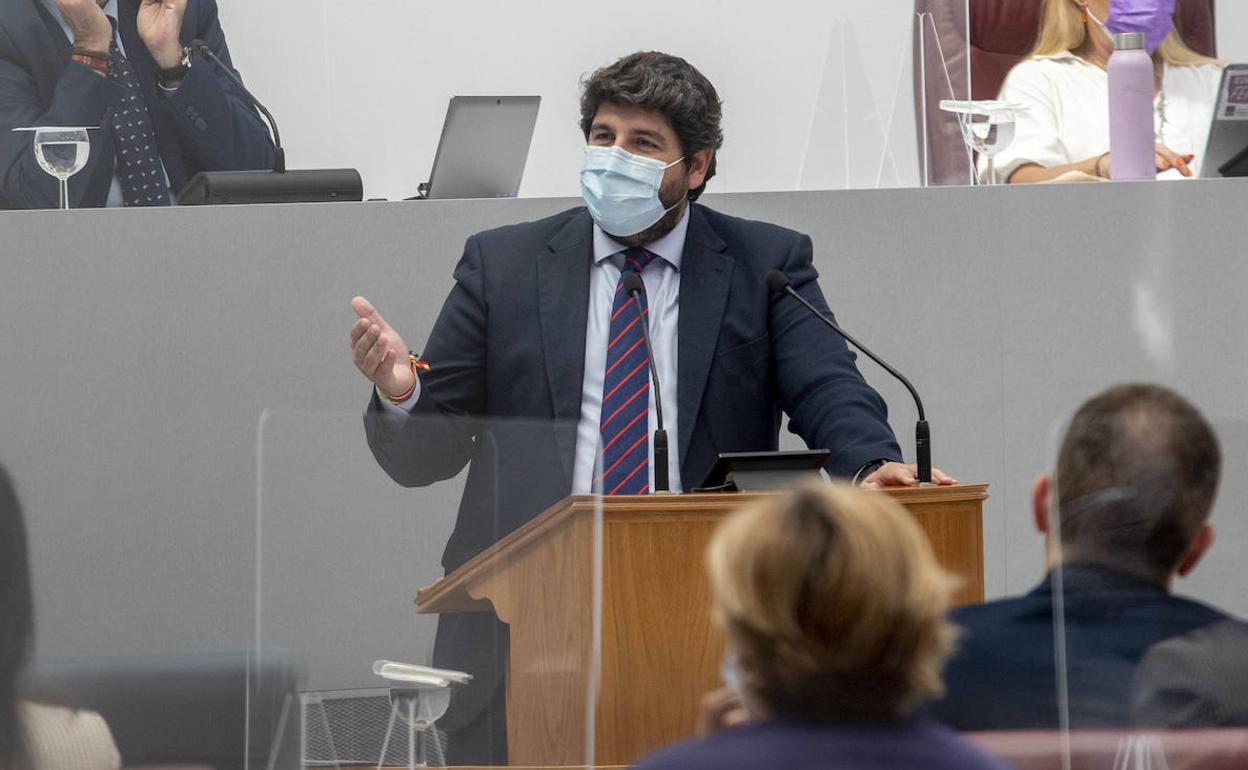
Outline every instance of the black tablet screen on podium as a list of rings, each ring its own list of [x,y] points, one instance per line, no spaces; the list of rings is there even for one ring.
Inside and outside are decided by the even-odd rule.
[[[697,491],[724,491],[773,489],[790,485],[804,478],[817,475],[826,463],[831,451],[824,449],[811,450],[720,453],[717,461]]]

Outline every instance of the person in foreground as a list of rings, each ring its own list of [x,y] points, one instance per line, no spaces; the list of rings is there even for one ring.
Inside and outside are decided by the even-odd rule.
[[[1074,171],[1106,179],[1110,175],[1107,62],[1115,47],[1105,25],[1120,29],[1110,18],[1112,0],[1045,0],[1041,32],[1032,53],[1009,72],[998,98],[1018,104],[1014,140],[995,157],[998,177],[1013,183],[1044,182]],[[1172,23],[1173,1],[1121,2],[1121,6],[1136,5],[1129,27],[1144,31],[1155,69],[1156,161],[1160,179],[1178,179],[1198,176],[1216,102],[1222,64],[1187,47]]]
[[[59,205],[58,180],[40,169],[33,151],[33,133],[13,132],[12,128],[45,126],[90,127],[90,156],[85,168],[69,180],[70,207],[166,206],[197,172],[272,168],[273,148],[266,125],[248,99],[212,63],[187,47],[196,39],[203,40],[228,67],[230,59],[215,0],[0,0],[0,203],[16,208],[50,208]]]
[[[772,269],[785,272],[794,289],[824,313],[831,314],[820,290],[810,237],[770,224],[731,217],[695,203],[716,171],[716,154],[723,141],[720,96],[701,72],[679,57],[650,52],[633,54],[597,71],[583,83],[580,123],[586,143],[580,181],[585,205],[541,220],[493,230],[469,237],[451,291],[418,362],[396,329],[362,296],[351,301],[357,319],[350,333],[354,364],[374,386],[364,420],[369,445],[382,468],[401,485],[422,486],[454,476],[471,463],[456,526],[442,560],[448,573],[570,493],[645,494],[654,490],[656,402],[639,316],[648,319],[670,443],[668,466],[671,492],[697,488],[722,452],[777,450],[782,411],[809,447],[829,449],[828,473],[872,486],[915,484],[915,467],[904,465],[881,398],[863,379],[846,344],[790,296],[773,296],[765,278]],[[484,698],[502,710],[501,633],[493,619],[465,614],[441,617],[434,665],[463,669],[477,675],[439,726],[457,726],[461,714],[481,712]],[[468,764],[500,761],[500,753],[457,757],[455,747],[483,740],[451,735],[452,763]],[[490,718],[494,746],[502,742],[502,717]],[[637,299],[623,288],[638,277]]]
[[[34,612],[26,532],[23,516],[15,489],[5,469],[0,465],[0,770],[113,770],[120,767],[120,756],[106,724],[98,713],[56,707],[21,700],[19,693],[21,678],[33,640]]]
[[[637,770],[749,770],[822,768],[900,770],[1004,770],[1006,763],[986,754],[938,724],[912,715],[918,703],[941,692],[939,671],[954,642],[954,629],[944,616],[955,580],[938,565],[924,534],[906,511],[886,496],[836,485],[813,484],[748,507],[722,522],[706,551],[714,620],[727,636],[723,676],[744,704],[750,720],[695,741],[670,746],[638,762]]]
[[[1071,728],[1115,728],[1130,725],[1131,682],[1142,657],[1159,641],[1189,633],[1228,618],[1222,611],[1170,593],[1174,577],[1188,575],[1210,548],[1214,535],[1209,519],[1219,479],[1221,459],[1217,437],[1200,412],[1178,394],[1157,385],[1133,384],[1116,386],[1087,401],[1073,417],[1060,446],[1055,477],[1040,475],[1032,494],[1035,527],[1045,536],[1047,578],[1029,594],[956,609],[951,619],[964,630],[960,648],[945,670],[946,698],[932,705],[931,715],[960,730],[1056,729],[1066,708]],[[1068,688],[1065,702],[1058,700],[1059,683]],[[1064,653],[1065,667],[1058,667],[1058,650]]]

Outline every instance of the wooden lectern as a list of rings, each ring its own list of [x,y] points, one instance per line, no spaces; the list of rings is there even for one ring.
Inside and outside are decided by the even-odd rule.
[[[584,765],[592,757],[597,765],[625,765],[659,746],[692,735],[700,696],[718,686],[723,641],[711,623],[703,553],[718,520],[762,493],[613,497],[569,496],[458,569],[418,593],[417,606],[422,613],[493,611],[510,627],[510,660],[507,683],[508,751],[512,765]],[[889,490],[923,526],[941,563],[966,580],[955,601],[966,604],[983,600],[982,502],[987,498],[987,484]],[[601,625],[595,624],[595,607],[601,610]]]

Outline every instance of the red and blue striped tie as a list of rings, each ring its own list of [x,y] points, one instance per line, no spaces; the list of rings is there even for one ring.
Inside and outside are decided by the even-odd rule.
[[[616,288],[610,325],[601,415],[601,434],[603,450],[603,472],[600,478],[602,493],[608,495],[645,494],[649,493],[649,461],[648,420],[650,387],[649,360],[642,333],[642,317],[648,322],[648,309],[644,287],[640,295],[640,315],[635,300],[623,290],[623,279],[628,272],[640,273],[656,256],[642,249],[632,248],[623,252],[625,260],[620,280]]]

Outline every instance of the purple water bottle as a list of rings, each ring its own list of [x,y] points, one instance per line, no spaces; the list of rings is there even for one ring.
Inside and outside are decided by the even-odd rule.
[[[1135,180],[1156,179],[1154,111],[1154,65],[1151,57],[1145,49],[1145,36],[1141,33],[1113,34],[1115,49],[1108,62],[1110,145],[1110,175],[1113,180]]]

